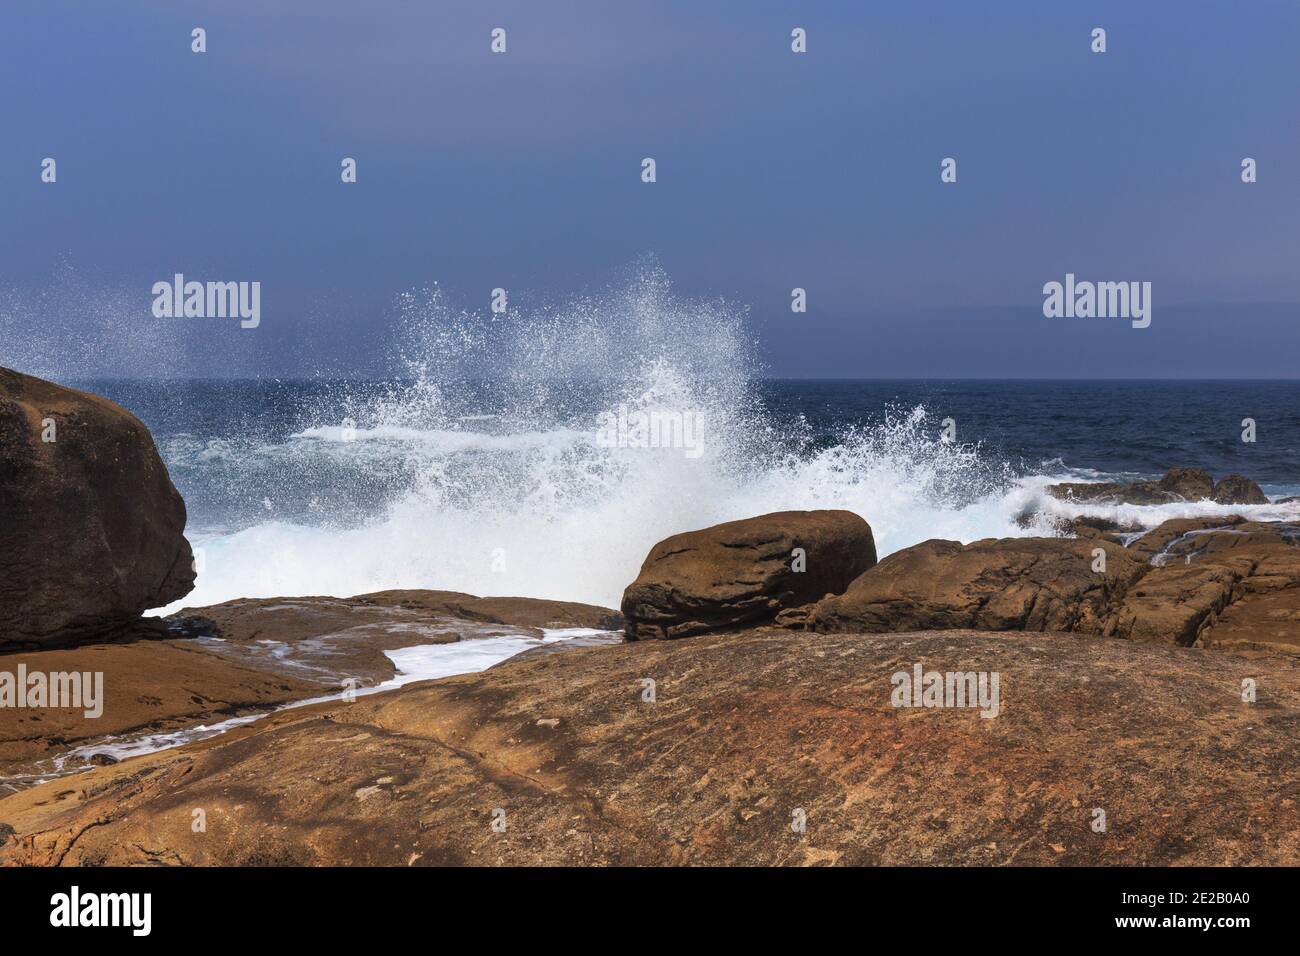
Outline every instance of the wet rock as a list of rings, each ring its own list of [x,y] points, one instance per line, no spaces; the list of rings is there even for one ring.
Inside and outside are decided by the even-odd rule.
[[[1127,546],[1131,552],[1143,560],[1152,561],[1169,553],[1177,557],[1185,557],[1186,550],[1195,545],[1197,536],[1205,532],[1217,530],[1229,530],[1246,521],[1240,515],[1168,519]],[[1177,542],[1178,549],[1170,551]]]
[[[1112,482],[1068,482],[1049,485],[1046,490],[1050,494],[1060,500],[1105,503],[1118,503],[1121,499],[1126,485]],[[1159,500],[1162,504],[1167,498],[1162,495]]]
[[[1067,521],[1062,532],[1080,538],[1098,538],[1118,544],[1124,544],[1129,537],[1140,530],[1140,526],[1129,523],[1123,523],[1099,516],[1080,516]]]
[[[1184,501],[1197,501],[1210,498],[1214,488],[1213,479],[1206,470],[1191,468],[1175,468],[1167,471],[1158,483],[1158,489],[1173,494]]]
[[[16,675],[22,666],[28,673],[103,674],[99,714],[82,707],[32,709],[0,707],[0,793],[9,786],[27,786],[31,774],[53,772],[52,760],[103,737],[174,730],[321,695],[328,689],[319,681],[259,669],[213,653],[193,641],[163,639],[17,651],[0,656],[0,672]],[[85,762],[74,759],[72,768]]]
[[[1080,516],[1072,520],[1071,527],[1077,532],[1087,529],[1103,533],[1127,533],[1139,530],[1138,526],[1131,523],[1124,523],[1104,517],[1094,516]]]
[[[1161,487],[1159,482],[1139,481],[1131,483],[1063,483],[1047,486],[1048,493],[1062,500],[1102,504],[1125,504],[1146,505],[1167,504],[1182,500],[1177,494]]]
[[[1212,497],[1215,502],[1222,504],[1268,504],[1269,500],[1257,484],[1253,481],[1240,475],[1229,475],[1219,481],[1213,488]]]
[[[30,785],[33,772],[49,770],[53,759],[102,738],[175,731],[342,691],[344,678],[355,681],[358,688],[371,687],[395,676],[397,670],[385,651],[428,644],[440,644],[505,635],[542,638],[544,628],[617,628],[622,620],[610,609],[580,604],[518,598],[481,598],[461,593],[411,590],[372,593],[351,598],[305,597],[241,600],[183,611],[166,621],[154,620],[148,639],[18,651],[0,656],[0,672],[16,673],[20,664],[30,673],[103,673],[102,714],[89,717],[76,707],[40,711],[0,707],[0,788]],[[568,641],[536,648],[559,654]],[[69,769],[85,764],[77,759]]]
[[[296,642],[354,631],[365,631],[374,638],[367,643],[368,650],[377,651],[421,643],[453,642],[472,631],[474,636],[491,636],[494,624],[515,634],[525,629],[540,637],[544,628],[592,628],[615,631],[624,625],[619,614],[607,608],[577,603],[513,597],[480,597],[458,592],[410,589],[375,592],[345,598],[310,596],[234,600],[201,608],[184,608],[168,619],[169,625],[197,636],[205,634],[238,643],[268,636],[282,642]]]
[[[1060,483],[1048,486],[1047,492],[1060,500],[1104,504],[1152,505],[1211,499],[1214,485],[1210,474],[1202,469],[1175,468],[1170,470],[1158,481],[1140,481],[1129,483],[1097,482],[1091,483]]]
[[[169,637],[181,638],[220,637],[220,628],[214,621],[209,618],[198,615],[179,613],[165,619],[165,626]]]
[[[628,639],[673,638],[770,621],[779,613],[843,591],[855,577],[875,564],[876,556],[871,528],[860,516],[844,510],[775,513],[672,536],[656,545],[649,554],[637,578],[624,592],[622,607]]]
[[[1155,568],[1132,589],[1117,610],[1111,632],[1116,636],[1145,641],[1211,647],[1223,650],[1300,650],[1300,527],[1287,522],[1251,522],[1234,515],[1226,518],[1173,519],[1150,531],[1132,546],[1137,555],[1149,559]]]

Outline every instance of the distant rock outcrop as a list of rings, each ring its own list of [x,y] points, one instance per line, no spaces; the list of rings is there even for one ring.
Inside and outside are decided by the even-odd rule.
[[[1103,504],[1164,504],[1175,500],[1172,494],[1161,489],[1156,482],[1144,481],[1127,484],[1110,482],[1071,482],[1049,485],[1046,490],[1052,496],[1062,500]]]
[[[774,513],[675,535],[653,546],[636,579],[625,591],[622,603],[627,639],[674,638],[772,620],[779,612],[809,604],[825,596],[842,592],[857,576],[877,562],[872,531],[864,519],[846,510]]]
[[[1174,468],[1168,470],[1157,484],[1158,489],[1172,494],[1186,501],[1198,501],[1211,497],[1214,485],[1213,479],[1207,470],[1191,468]]]
[[[1207,471],[1193,468],[1173,468],[1158,481],[1140,481],[1128,483],[1102,482],[1079,482],[1061,483],[1048,486],[1047,492],[1058,499],[1101,504],[1120,504],[1147,505],[1210,500],[1223,504],[1268,504],[1268,499],[1256,483],[1239,475],[1229,475],[1215,484]]]
[[[0,646],[63,644],[108,637],[134,627],[142,611],[171,603],[190,591],[194,583],[191,549],[183,534],[187,513],[145,426],[128,412],[106,399],[0,368]]]
[[[1211,496],[1216,503],[1225,504],[1268,504],[1269,500],[1257,484],[1253,481],[1243,476],[1233,474],[1222,479],[1214,486]]]

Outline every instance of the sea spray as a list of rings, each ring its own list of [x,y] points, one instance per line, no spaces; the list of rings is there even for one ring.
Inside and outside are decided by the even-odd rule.
[[[744,311],[721,301],[696,302],[675,294],[662,271],[648,263],[616,287],[559,304],[533,302],[513,290],[507,314],[461,310],[437,287],[401,295],[392,350],[403,378],[385,383],[238,383],[220,394],[220,415],[198,403],[159,438],[164,457],[190,508],[189,538],[205,555],[196,589],[183,603],[196,606],[239,597],[315,594],[345,595],[406,586],[617,604],[652,545],[673,533],[787,509],[846,508],[871,522],[880,556],[933,537],[957,540],[1060,533],[1067,519],[1082,512],[1150,526],[1169,517],[1244,509],[1198,503],[1154,507],[1076,505],[1046,494],[1050,482],[1112,477],[1067,467],[1063,462],[1010,462],[979,444],[943,440],[943,394],[930,392],[925,405],[880,403],[833,411],[812,425],[814,388],[800,388],[795,404],[770,408]],[[703,421],[697,457],[673,447],[635,447],[601,438],[611,417]],[[186,400],[174,387],[168,400]]]
[[[335,469],[350,469],[352,486],[367,490],[318,508],[287,507],[273,494],[251,509],[242,527],[192,531],[205,555],[205,569],[186,604],[199,605],[230,598],[315,593],[348,595],[382,588],[419,587],[588,601],[615,606],[653,543],[673,533],[769,511],[846,507],[871,521],[882,553],[934,536],[961,538],[1023,533],[1002,501],[1013,480],[1005,465],[987,460],[978,447],[940,441],[937,422],[922,408],[880,408],[874,422],[848,426],[831,440],[813,435],[801,421],[779,420],[765,409],[755,383],[761,370],[741,310],[721,302],[694,302],[675,295],[662,272],[651,264],[640,267],[623,286],[560,306],[526,307],[523,295],[513,295],[511,313],[502,317],[459,312],[438,289],[420,289],[400,297],[397,350],[407,379],[347,397],[345,419],[320,420],[277,443],[246,449],[246,463],[284,472],[286,484],[298,469],[321,479],[317,502],[339,483]],[[692,450],[610,443],[601,432],[612,416],[707,422]]]

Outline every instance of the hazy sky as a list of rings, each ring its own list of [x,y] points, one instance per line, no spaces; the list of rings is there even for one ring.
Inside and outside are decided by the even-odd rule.
[[[859,377],[906,376],[1296,376],[1300,323],[1300,5],[1290,0],[1143,2],[768,2],[216,0],[99,3],[8,0],[0,8],[0,365],[41,349],[94,346],[79,368],[90,372],[114,340],[162,371],[218,375],[373,372],[385,369],[400,292],[437,282],[457,305],[486,311],[492,287],[558,299],[614,283],[638,257],[653,253],[681,295],[743,305],[772,375]],[[150,286],[178,271],[193,279],[261,281],[262,327],[251,331],[217,320],[152,318]],[[1122,320],[1045,319],[1041,286],[1072,271],[1081,279],[1152,282],[1153,325],[1138,331]],[[790,289],[807,288],[808,313],[790,313]],[[342,157],[357,158],[358,183],[340,182]],[[808,53],[791,53],[790,30],[807,28]],[[957,158],[958,182],[940,183],[942,158]],[[1241,183],[1242,157],[1257,159],[1259,182]],[[40,182],[42,158],[57,159],[58,183]],[[507,53],[489,51],[492,28],[507,29]],[[206,28],[208,52],[192,54],[190,30]],[[1092,28],[1107,29],[1107,53],[1090,52]],[[640,182],[644,156],[656,158],[658,182]]]

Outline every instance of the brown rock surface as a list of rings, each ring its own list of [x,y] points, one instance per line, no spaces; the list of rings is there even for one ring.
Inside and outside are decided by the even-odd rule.
[[[17,676],[21,664],[28,673],[103,673],[102,715],[87,717],[85,708],[0,708],[0,793],[29,784],[33,779],[55,773],[54,759],[89,741],[136,732],[161,732],[213,721],[323,694],[324,684],[241,663],[211,652],[193,641],[166,640],[79,646],[75,648],[26,651],[0,655],[0,671]]]
[[[215,634],[230,641],[246,641],[270,635],[281,641],[346,635],[366,639],[366,646],[376,651],[425,642],[441,642],[436,635],[445,632],[446,640],[460,640],[467,622],[485,625],[483,636],[489,635],[492,625],[509,626],[514,634],[523,629],[588,627],[615,630],[623,625],[618,615],[609,609],[579,603],[512,597],[482,597],[456,592],[424,590],[391,590],[341,598],[322,596],[236,600],[201,608],[183,608],[171,620],[199,619],[211,622]],[[428,641],[400,643],[413,630]]]
[[[636,580],[625,590],[622,605],[628,639],[673,638],[772,620],[782,610],[796,608],[844,590],[853,579],[876,563],[872,530],[862,518],[848,511],[777,512],[672,536],[657,544],[649,553]],[[796,547],[806,552],[806,570],[798,572],[792,569]]]
[[[1117,637],[1239,650],[1300,650],[1300,527],[1281,522],[1249,522],[1235,516],[1227,518],[1169,520],[1132,545],[1136,552],[1151,559],[1155,568],[1128,592],[1116,614],[1112,631]]]
[[[1240,650],[1300,651],[1300,526],[1281,522],[1251,522],[1234,515],[1168,520],[1125,548],[1084,525],[1088,537],[987,539],[964,546],[952,541],[929,541],[890,555],[836,596],[777,619],[778,624],[796,629],[876,632],[925,629],[1048,630],[1094,633],[1137,641]],[[1106,574],[1092,572],[1093,548],[1106,549]]]
[[[1119,536],[1137,532],[1141,528],[1132,524],[1122,523],[1107,518],[1095,516],[1080,516],[1065,522],[1065,530],[1079,537],[1101,537],[1118,542]]]
[[[675,641],[633,642],[502,664],[482,673],[420,684],[356,701],[286,711],[208,741],[98,769],[0,799],[0,862],[8,864],[794,864],[1294,865],[1300,862],[1300,660],[1286,655],[1259,659],[1063,634],[942,633],[814,636],[774,628]],[[890,676],[919,662],[932,671],[998,671],[1002,710],[991,720],[970,709],[894,709]],[[1258,703],[1241,702],[1245,678],[1259,681]],[[206,833],[191,831],[192,809],[206,810]],[[1094,807],[1106,811],[1107,832],[1093,833]],[[656,680],[656,703],[640,699],[646,677]],[[791,831],[794,811],[806,814],[806,833]]]
[[[1204,646],[1221,650],[1288,650],[1300,653],[1300,548],[1270,547],[1254,558],[1250,571],[1238,584],[1232,602],[1226,606],[1201,639]]]
[[[410,590],[371,593],[350,598],[305,597],[241,600],[182,611],[171,620],[203,636],[191,639],[142,640],[0,654],[0,671],[16,675],[21,664],[30,673],[103,673],[104,703],[100,717],[86,717],[83,709],[0,708],[0,790],[26,785],[32,777],[50,774],[53,759],[97,738],[169,731],[263,710],[279,705],[340,692],[343,678],[355,679],[358,687],[370,687],[394,677],[395,667],[384,651],[411,646],[519,634],[541,637],[540,627],[617,629],[622,623],[613,611],[588,605],[521,598],[483,598],[452,592]]]
[[[1134,586],[1117,610],[1112,634],[1117,637],[1153,643],[1168,643],[1190,646],[1195,642],[1202,628],[1212,623],[1214,615],[1224,608],[1232,598],[1236,586],[1247,569],[1217,564],[1186,565],[1179,563],[1155,569]]]
[[[894,553],[852,582],[845,594],[820,601],[811,611],[809,626],[818,631],[859,630],[869,632],[967,628],[983,630],[1009,630],[1101,632],[1110,608],[1148,569],[1119,545],[1099,539],[1013,538],[980,540],[964,546],[954,541],[932,540]],[[1096,547],[1106,551],[1106,572],[1092,571]]]
[[[1046,490],[1050,495],[1062,500],[1068,500],[1104,502],[1118,501],[1122,495],[1125,485],[1112,482],[1068,482],[1049,485]],[[1162,494],[1160,500],[1161,504],[1165,499]]]
[[[143,611],[170,603],[190,592],[194,578],[190,546],[183,535],[187,513],[145,426],[127,411],[103,398],[0,368],[0,646],[67,644],[106,637],[130,629]],[[53,423],[53,441],[44,441],[47,420]]]

